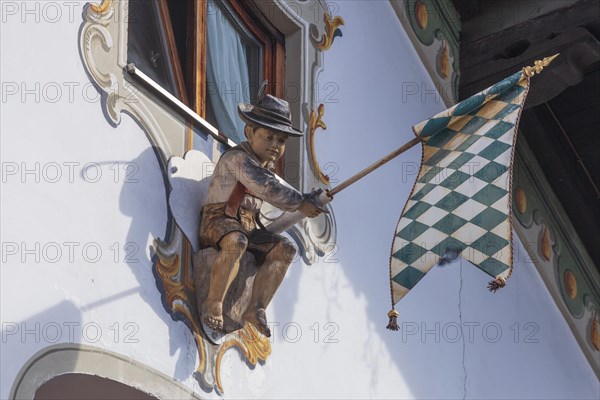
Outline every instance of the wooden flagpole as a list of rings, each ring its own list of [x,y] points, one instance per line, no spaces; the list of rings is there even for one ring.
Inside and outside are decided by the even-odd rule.
[[[353,176],[334,188],[320,193],[315,200],[320,207],[324,206],[332,200],[333,196],[363,177],[419,143],[421,141],[416,137],[410,141],[365,169]],[[298,210],[294,212],[285,213],[267,226],[267,230],[276,233],[281,233],[293,226],[307,216]]]
[[[406,143],[399,148],[392,152],[370,166],[366,168],[361,171],[340,184],[334,188],[327,191],[328,195],[332,197],[341,191],[357,181],[393,159],[399,155],[405,152],[417,144],[421,142],[416,136],[410,141]]]

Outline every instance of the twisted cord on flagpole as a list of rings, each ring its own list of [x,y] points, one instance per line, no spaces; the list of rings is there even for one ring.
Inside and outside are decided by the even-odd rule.
[[[549,65],[559,54],[554,55],[540,60],[536,60],[533,66],[522,68],[522,77],[528,80],[536,74],[541,73],[543,69]],[[394,301],[393,286],[390,272],[390,282],[392,309],[388,312],[389,322],[386,329],[397,331],[399,329],[397,321],[399,314],[395,309]],[[388,161],[380,160],[384,161],[373,165],[337,187],[329,193],[332,195],[340,191],[363,176],[382,165]],[[512,274],[513,268],[513,261],[511,256],[510,269],[508,275],[504,277],[499,276],[488,284],[489,291],[494,292],[506,285],[506,279]],[[513,141],[513,152],[511,158],[514,158],[515,143]],[[512,230],[510,233],[510,241],[512,247]],[[520,119],[520,112],[516,125],[518,127],[518,119]],[[511,178],[510,187],[512,187],[512,173]],[[509,214],[511,208],[509,198]],[[415,137],[416,142],[413,145],[420,141]],[[404,151],[398,151],[399,155]],[[511,171],[513,163],[511,159]],[[527,84],[527,89],[530,87]]]
[[[326,191],[327,196],[331,199],[335,195],[362,178],[416,145],[422,141],[416,137],[411,140],[378,161],[351,177],[334,188]],[[523,73],[528,79],[539,73],[555,59],[560,53],[554,55],[534,62],[534,66],[529,66],[522,69]],[[386,329],[397,331],[399,328],[397,322],[399,314],[394,307],[393,289],[391,295],[392,309],[388,312],[389,322]],[[499,277],[488,284],[488,288],[493,292],[506,285],[506,278]],[[509,277],[512,272],[512,259],[511,262],[511,267]],[[514,153],[514,145],[513,150]]]
[[[545,58],[541,60],[534,61],[534,65],[525,67],[522,70],[524,75],[528,81],[535,75],[541,73],[545,67],[547,67],[560,53]],[[498,290],[506,286],[507,280],[512,275],[514,264],[514,260],[511,259],[510,267],[508,275],[505,277],[498,277],[488,283],[487,287],[490,292],[494,293]],[[512,147],[512,152],[510,165],[512,170],[516,146],[514,143]],[[509,207],[510,217],[512,217],[512,204],[511,197],[509,197]],[[516,122],[516,126],[519,126],[522,111],[522,108]],[[510,192],[512,192],[512,172],[510,175]],[[512,228],[510,234],[510,241],[512,247]],[[526,97],[529,90],[529,85],[528,83],[525,95]]]

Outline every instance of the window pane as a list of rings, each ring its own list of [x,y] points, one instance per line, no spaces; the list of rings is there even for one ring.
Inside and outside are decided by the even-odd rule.
[[[234,141],[238,143],[244,140],[243,123],[238,116],[237,105],[241,102],[250,102],[251,96],[255,96],[259,85],[261,49],[258,43],[228,11],[210,0],[207,9],[207,24],[206,97],[207,108],[206,117],[209,122]]]
[[[160,21],[156,0],[136,0],[129,2],[128,27],[128,63],[133,63],[143,72],[172,94],[177,96],[173,77],[169,67],[166,50],[165,42],[162,36],[163,28]]]

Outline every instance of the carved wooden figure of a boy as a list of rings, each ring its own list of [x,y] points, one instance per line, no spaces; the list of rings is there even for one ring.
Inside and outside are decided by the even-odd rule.
[[[275,163],[284,153],[286,140],[290,136],[299,137],[303,133],[292,126],[288,101],[269,95],[260,95],[256,104],[239,104],[238,109],[239,115],[246,124],[244,131],[247,141],[224,152],[216,166],[209,188],[206,201],[202,211],[200,230],[201,248],[213,247],[219,251],[212,267],[208,294],[200,309],[203,323],[216,330],[223,330],[223,305],[226,294],[240,267],[240,259],[247,250],[255,256],[258,269],[255,277],[249,306],[243,314],[243,320],[252,324],[265,336],[270,336],[265,310],[282,281],[295,254],[295,248],[287,238],[258,227],[258,216],[263,200],[284,211],[299,211],[309,217],[315,217],[323,211],[310,195],[301,193],[280,183],[273,171]]]

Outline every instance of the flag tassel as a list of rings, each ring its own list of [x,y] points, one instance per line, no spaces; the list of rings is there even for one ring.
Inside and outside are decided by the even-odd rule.
[[[506,280],[503,278],[499,277],[489,282],[487,288],[488,286],[489,291],[495,293],[498,289],[503,288],[506,284]]]
[[[393,307],[388,313],[389,321],[389,322],[386,328],[393,331],[398,331],[399,329],[397,321],[399,314]]]

